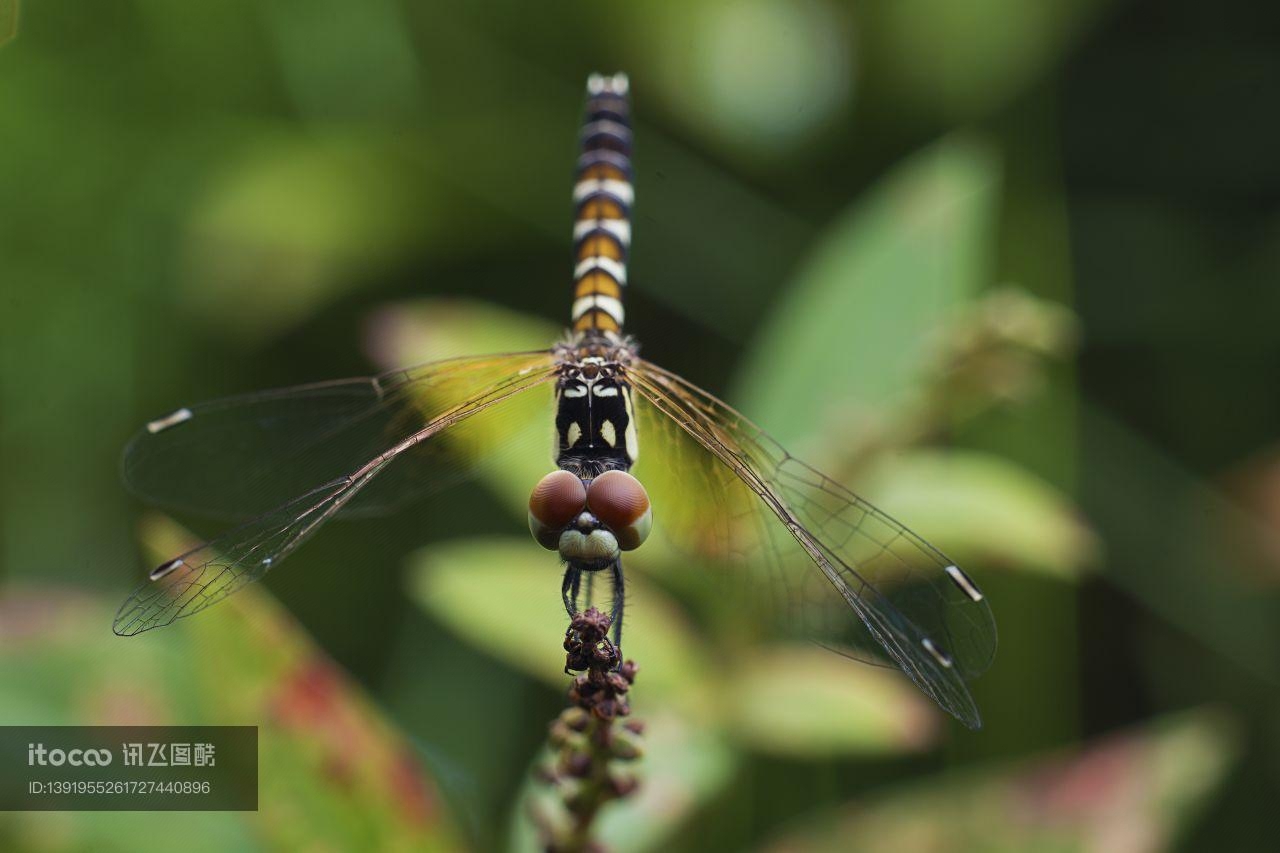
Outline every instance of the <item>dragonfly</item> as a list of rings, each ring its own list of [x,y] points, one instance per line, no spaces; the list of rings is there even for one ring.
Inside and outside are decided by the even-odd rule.
[[[373,376],[264,391],[180,408],[147,423],[126,447],[122,468],[127,487],[146,500],[186,511],[238,515],[240,525],[155,567],[119,608],[112,627],[118,635],[133,636],[200,612],[267,574],[335,516],[384,511],[455,480],[447,461],[468,424],[504,424],[517,401],[538,394],[548,401],[554,468],[533,485],[528,504],[529,528],[537,544],[557,553],[563,567],[561,600],[571,619],[599,588],[610,587],[613,642],[621,646],[626,588],[623,566],[658,527],[687,546],[678,550],[687,566],[738,566],[734,590],[743,591],[780,625],[848,657],[900,669],[927,696],[971,729],[982,723],[967,683],[991,666],[998,637],[990,606],[977,583],[949,557],[834,479],[801,461],[730,404],[641,356],[636,339],[623,332],[634,199],[629,81],[623,73],[588,78],[573,195],[573,297],[564,339],[540,350],[447,359]],[[653,484],[663,484],[667,496],[652,502],[638,472]]]

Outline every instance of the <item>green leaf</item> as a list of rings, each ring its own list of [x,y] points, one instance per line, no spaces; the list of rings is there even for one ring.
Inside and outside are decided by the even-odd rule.
[[[259,727],[259,811],[251,813],[113,814],[91,812],[62,815],[31,814],[0,820],[0,833],[41,840],[26,849],[170,850],[176,837],[189,850],[252,849],[256,839],[282,849],[459,849],[460,837],[444,810],[443,799],[408,742],[261,586],[252,585],[201,615],[138,638],[118,638],[109,631],[114,603],[48,590],[24,600],[10,595],[0,600],[0,684],[0,724],[182,724],[254,725]],[[144,524],[146,551],[155,562],[191,546],[190,534],[158,515]]]
[[[1027,569],[1070,579],[1096,560],[1100,546],[1095,536],[1076,513],[1069,499],[1050,484],[1000,457],[977,451],[919,451],[904,452],[885,459],[860,485],[878,506],[898,518],[909,519],[912,529],[954,557],[979,568],[993,564]]]
[[[425,549],[412,559],[411,594],[421,606],[467,641],[512,666],[554,686],[568,688],[569,679],[564,672],[565,655],[562,643],[568,620],[560,598],[561,567],[557,556],[538,547],[530,538],[491,538],[458,541]],[[633,573],[627,577],[626,627],[623,642],[625,656],[640,664],[640,676],[631,702],[642,713],[648,706],[693,699],[705,688],[710,670],[702,650],[702,643],[674,602]]]
[[[889,669],[859,665],[815,646],[798,646],[771,650],[746,659],[726,682],[729,722],[732,732],[751,749],[806,759],[819,759],[841,754],[886,754],[923,749],[935,741],[940,728],[938,716],[925,697],[900,675]]]
[[[836,221],[821,239],[750,351],[735,395],[746,411],[785,444],[811,434],[824,417],[872,411],[901,401],[919,385],[930,348],[930,339],[987,280],[999,171],[991,153],[968,137],[950,137],[910,158]]]
[[[898,793],[847,806],[838,813],[809,821],[809,827],[766,848],[794,853],[855,850],[862,851],[1075,850],[1126,849],[1173,850],[1180,833],[1221,782],[1238,752],[1238,738],[1231,721],[1217,712],[1201,710],[1156,721],[1134,731],[1105,738],[1074,754],[992,771],[944,776],[943,781],[911,787]]]
[[[385,369],[393,369],[443,358],[536,350],[548,348],[562,337],[565,328],[530,315],[482,301],[448,298],[423,298],[393,304],[382,308],[372,316],[366,327],[365,348],[371,358]]]
[[[166,631],[176,632],[190,644],[184,666],[193,670],[205,715],[221,724],[260,725],[259,828],[275,846],[294,849],[325,845],[367,849],[408,848],[446,850],[459,848],[461,839],[445,814],[443,798],[409,743],[261,585],[250,585],[215,608]],[[191,536],[163,517],[155,516],[144,527],[144,539],[153,562],[191,548]],[[149,635],[133,642],[164,642],[172,638]]]

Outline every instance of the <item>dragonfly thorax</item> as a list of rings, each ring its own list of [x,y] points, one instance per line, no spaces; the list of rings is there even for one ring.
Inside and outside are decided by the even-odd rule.
[[[606,355],[576,355],[561,362],[556,389],[556,465],[588,480],[609,470],[628,471],[637,460],[639,451],[630,386],[625,375],[625,362],[612,353]]]

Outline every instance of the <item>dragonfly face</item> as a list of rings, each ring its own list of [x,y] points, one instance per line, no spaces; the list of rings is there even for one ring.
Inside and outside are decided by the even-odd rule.
[[[529,525],[535,540],[549,550],[556,550],[573,571],[594,571],[602,569],[619,559],[622,552],[635,550],[647,539],[652,527],[652,512],[647,492],[637,479],[624,471],[613,469],[585,482],[572,472],[561,469],[547,475],[534,487],[529,504]]]
[[[729,573],[728,588],[763,592],[777,626],[858,659],[898,668],[943,708],[974,729],[981,720],[966,683],[989,667],[996,650],[996,626],[983,592],[968,574],[917,535],[837,482],[795,458],[743,414],[679,376],[641,358],[623,330],[632,197],[627,78],[593,75],[589,80],[575,187],[574,280],[567,341],[545,350],[439,361],[373,377],[319,383],[182,407],[147,424],[126,447],[123,469],[127,485],[144,498],[181,509],[248,519],[225,534],[165,561],[124,601],[113,623],[118,635],[138,634],[203,610],[274,568],[334,516],[390,509],[449,483],[450,440],[490,426],[530,393],[555,397],[553,470],[535,485],[529,501],[529,526],[538,544],[557,552],[564,565],[562,600],[569,614],[592,596],[594,577],[612,580],[615,641],[620,643],[624,600],[623,558],[657,529],[705,574]]]

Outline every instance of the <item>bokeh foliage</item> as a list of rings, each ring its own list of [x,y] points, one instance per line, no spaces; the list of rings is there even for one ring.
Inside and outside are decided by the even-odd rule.
[[[555,563],[522,534],[522,494],[549,463],[543,445],[515,448],[470,483],[397,516],[334,526],[259,587],[185,625],[126,641],[109,635],[109,614],[155,550],[187,533],[141,516],[116,479],[119,448],[140,423],[185,401],[352,374],[428,357],[538,345],[556,336],[568,309],[568,189],[583,76],[591,69],[630,71],[636,96],[638,220],[627,316],[648,357],[729,398],[795,448],[964,561],[993,600],[1003,639],[995,667],[974,686],[988,726],[977,736],[959,731],[895,675],[773,642],[738,651],[735,632],[661,572],[636,577],[632,654],[643,664],[634,704],[652,727],[644,793],[608,816],[606,834],[621,849],[1027,849],[1263,848],[1279,782],[1275,436],[1277,119],[1267,97],[1280,83],[1275,16],[1252,4],[785,0],[565,4],[203,0],[0,4],[0,722],[256,722],[263,727],[263,810],[257,815],[5,815],[0,820],[5,849],[231,849],[516,845],[529,841],[520,802],[564,684],[554,657],[560,622]],[[348,741],[366,744],[369,765],[344,764]],[[196,536],[219,527],[190,517]]]

